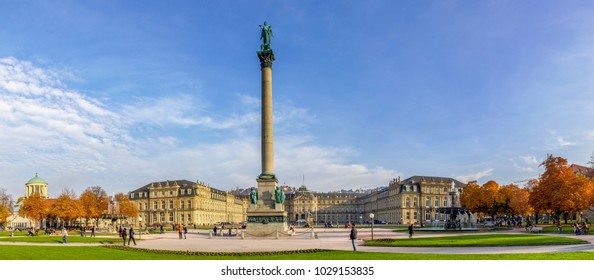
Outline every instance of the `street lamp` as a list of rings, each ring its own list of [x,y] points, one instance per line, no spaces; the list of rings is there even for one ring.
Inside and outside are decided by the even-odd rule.
[[[371,220],[371,237],[372,241],[374,239],[373,236],[374,238],[373,232],[374,216],[374,215],[372,212],[369,216]]]
[[[363,216],[361,214],[360,216],[360,224],[362,224],[362,220]]]
[[[141,239],[142,225],[142,217],[140,217],[138,218],[139,224],[139,228],[140,226],[139,231],[139,239]]]

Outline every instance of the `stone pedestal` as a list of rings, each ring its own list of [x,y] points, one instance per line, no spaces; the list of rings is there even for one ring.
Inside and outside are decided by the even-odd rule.
[[[252,204],[247,212],[247,226],[245,230],[245,235],[248,237],[265,238],[278,238],[279,235],[290,235],[288,231],[287,214],[284,210],[283,204],[275,203],[274,191],[276,188],[279,181],[274,178],[258,178],[258,199],[257,204]]]

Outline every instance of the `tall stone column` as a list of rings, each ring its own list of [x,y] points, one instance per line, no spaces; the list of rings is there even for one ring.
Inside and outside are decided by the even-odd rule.
[[[263,26],[261,24],[263,43],[259,52],[257,52],[261,68],[261,90],[262,94],[261,123],[261,164],[262,170],[257,179],[257,191],[253,188],[250,195],[250,207],[247,211],[247,221],[246,234],[250,237],[258,237],[265,238],[278,237],[279,233],[288,234],[287,218],[287,214],[284,210],[284,193],[277,189],[278,184],[278,180],[274,172],[274,147],[273,126],[272,93],[272,63],[275,59],[274,53],[270,47],[270,39],[272,36],[272,30],[265,22]]]
[[[275,59],[272,49],[258,52],[258,56],[260,61],[261,71],[261,88],[262,98],[261,102],[262,106],[261,111],[261,163],[262,169],[261,173],[258,177],[258,193],[259,197],[258,206],[271,209],[276,209],[275,203],[274,192],[278,184],[278,180],[274,172],[274,147],[273,124],[272,93],[272,63]]]
[[[262,52],[258,54],[261,64],[261,91],[262,95],[261,100],[262,104],[261,113],[261,156],[262,172],[260,176],[262,178],[275,177],[274,172],[274,147],[273,124],[272,95],[272,63],[274,60],[274,55],[271,50],[270,52]]]

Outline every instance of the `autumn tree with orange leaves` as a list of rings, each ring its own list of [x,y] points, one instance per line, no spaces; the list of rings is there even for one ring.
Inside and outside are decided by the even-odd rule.
[[[35,227],[39,226],[40,221],[46,217],[50,211],[45,198],[41,197],[39,193],[34,193],[24,200],[22,205],[19,210],[19,215],[26,217],[34,221]]]
[[[65,189],[61,195],[59,196],[51,207],[50,212],[53,217],[59,218],[67,224],[69,225],[71,221],[78,218],[83,217],[83,209],[78,200],[74,192],[70,190]]]
[[[540,166],[545,167],[545,171],[533,185],[530,193],[529,200],[534,209],[538,211],[550,211],[555,214],[558,226],[560,223],[560,215],[564,213],[565,223],[567,223],[567,213],[573,213],[588,208],[592,202],[592,196],[594,189],[594,185],[591,180],[580,174],[575,175],[569,167],[565,158],[548,155],[546,160]]]
[[[105,190],[98,186],[88,188],[80,195],[79,200],[82,210],[82,215],[86,220],[87,223],[93,219],[97,223],[102,214],[107,213],[109,203],[109,199],[107,194]]]
[[[122,214],[126,215],[131,218],[136,218],[138,215],[138,210],[125,194],[121,193],[116,193],[115,198],[118,203],[119,209],[119,213]]]

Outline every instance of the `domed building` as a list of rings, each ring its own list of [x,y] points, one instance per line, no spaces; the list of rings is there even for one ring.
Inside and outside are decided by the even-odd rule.
[[[26,191],[25,198],[27,198],[31,196],[31,195],[35,193],[39,193],[41,197],[46,199],[49,198],[48,189],[48,183],[36,173],[34,177],[29,180],[26,184]]]

